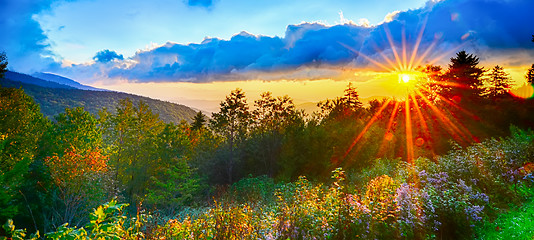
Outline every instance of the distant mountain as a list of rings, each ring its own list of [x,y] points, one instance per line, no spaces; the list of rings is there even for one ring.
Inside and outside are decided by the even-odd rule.
[[[374,100],[378,100],[380,101],[387,98],[391,98],[392,97],[380,96],[370,96],[372,97],[362,98],[360,100],[364,105],[369,103],[370,102]]]
[[[311,115],[313,112],[320,111],[320,108],[318,107],[316,102],[306,102],[304,103],[303,103],[296,105],[296,108],[299,109],[304,110],[305,113]]]
[[[51,119],[58,114],[64,112],[65,108],[82,107],[87,111],[96,115],[103,107],[111,112],[115,113],[120,100],[127,98],[131,99],[135,103],[142,101],[148,104],[153,113],[157,113],[164,122],[171,123],[169,122],[178,123],[184,120],[191,122],[192,117],[196,114],[196,111],[186,106],[169,102],[157,100],[136,95],[118,92],[106,91],[95,91],[78,89],[65,85],[40,79],[26,75],[13,72],[6,72],[4,79],[0,79],[0,86],[4,87],[23,88],[26,93],[32,97],[40,105],[41,111],[45,116]]]
[[[86,90],[103,91],[107,91],[109,90],[101,89],[97,88],[80,84],[80,83],[68,78],[53,74],[49,73],[34,73],[32,76],[40,79],[65,85],[79,89]]]
[[[36,85],[39,86],[49,88],[71,89],[75,89],[74,87],[59,83],[45,80],[41,79],[28,75],[10,71],[5,72],[5,78],[17,82]]]

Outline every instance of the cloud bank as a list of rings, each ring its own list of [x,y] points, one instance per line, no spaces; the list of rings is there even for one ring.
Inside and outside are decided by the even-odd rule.
[[[288,26],[284,36],[265,36],[242,32],[229,39],[207,38],[200,43],[182,44],[169,42],[161,46],[139,51],[133,56],[126,58],[114,51],[106,49],[95,54],[94,63],[68,66],[59,69],[54,65],[48,64],[62,74],[87,81],[103,79],[119,79],[135,82],[181,81],[200,82],[254,79],[266,80],[287,79],[291,80],[333,78],[348,69],[377,68],[368,59],[385,62],[383,56],[394,59],[394,50],[400,51],[403,45],[407,47],[408,59],[422,33],[417,55],[422,56],[428,48],[427,59],[419,64],[425,64],[440,56],[445,63],[457,50],[464,49],[476,54],[482,59],[523,52],[522,62],[515,62],[516,65],[534,63],[534,45],[531,41],[531,36],[534,32],[534,25],[530,22],[534,1],[527,0],[430,0],[423,8],[389,14],[384,22],[375,26],[359,25],[349,21],[342,24],[330,26],[318,23],[305,23]],[[15,54],[32,53],[40,57],[52,54],[47,50],[46,37],[35,22],[28,21],[18,27],[35,35],[34,40],[20,43],[22,50]],[[187,0],[188,5],[210,7],[214,2],[210,0]],[[4,20],[0,20],[0,30],[9,29],[11,25]],[[44,1],[41,5],[25,3],[29,7],[39,7],[48,2]],[[13,33],[16,39],[27,39],[19,33]]]
[[[398,52],[402,49],[403,37],[410,54],[420,33],[422,33],[418,56],[422,56],[426,49],[432,48],[424,64],[437,57],[448,54],[452,56],[454,50],[466,49],[482,57],[492,51],[504,52],[520,49],[532,50],[534,46],[530,40],[531,36],[534,32],[534,25],[529,24],[530,10],[534,9],[534,2],[529,0],[447,0],[428,2],[423,8],[396,13],[388,16],[390,21],[370,27],[347,23],[342,25],[328,26],[317,23],[306,23],[288,26],[284,37],[275,37],[256,35],[242,32],[227,40],[208,38],[197,44],[179,44],[170,42],[160,47],[139,52],[129,59],[133,63],[126,65],[115,65],[107,71],[108,77],[127,79],[131,81],[186,81],[199,82],[250,79],[268,80],[277,78],[292,79],[308,79],[325,78],[329,74],[336,75],[334,67],[359,68],[374,67],[362,54],[378,61],[384,61],[380,53],[394,59],[392,44]]]

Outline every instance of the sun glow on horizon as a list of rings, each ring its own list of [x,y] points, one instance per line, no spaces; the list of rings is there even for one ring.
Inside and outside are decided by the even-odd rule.
[[[406,161],[411,162],[419,156],[420,151],[429,151],[435,157],[434,150],[430,144],[434,141],[428,124],[432,122],[434,126],[439,126],[451,137],[459,143],[477,142],[477,138],[454,116],[448,108],[466,111],[457,104],[442,97],[429,86],[434,85],[442,85],[447,83],[436,82],[424,73],[422,65],[424,61],[428,66],[434,64],[441,59],[458,50],[462,45],[453,48],[445,53],[438,53],[436,58],[427,59],[436,44],[436,40],[420,54],[419,49],[426,23],[424,23],[410,52],[407,47],[406,36],[403,30],[400,52],[397,48],[389,30],[385,27],[385,32],[392,51],[393,60],[381,51],[377,51],[384,60],[376,60],[347,46],[346,47],[376,66],[390,73],[392,80],[396,77],[397,84],[393,84],[399,91],[400,95],[404,95],[402,101],[389,100],[382,102],[380,107],[361,132],[356,133],[354,140],[343,156],[343,160],[350,154],[355,154],[359,151],[359,147],[353,150],[354,146],[364,146],[358,143],[378,118],[386,117],[389,121],[386,127],[384,136],[377,155],[381,157],[387,144],[391,141],[393,132],[397,131],[394,126],[393,122],[404,122],[405,150],[404,154]],[[393,109],[388,116],[381,116],[388,107]],[[442,101],[439,105],[435,101]],[[474,118],[478,117],[469,115]],[[437,106],[444,106],[443,108]]]

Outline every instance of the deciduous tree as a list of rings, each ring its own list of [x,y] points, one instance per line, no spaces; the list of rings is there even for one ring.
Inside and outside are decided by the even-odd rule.
[[[41,156],[48,157],[55,155],[61,156],[67,149],[75,148],[80,154],[98,148],[102,148],[102,131],[98,120],[89,112],[85,111],[83,107],[77,107],[70,109],[65,109],[65,112],[55,116],[55,121],[50,126],[48,130],[44,135],[40,143],[41,149]]]
[[[52,201],[47,218],[47,223],[54,227],[58,227],[66,222],[72,225],[79,225],[88,221],[86,218],[86,212],[106,201],[107,193],[107,180],[109,180],[108,171],[107,156],[103,155],[99,149],[85,150],[79,153],[76,148],[72,147],[64,151],[61,156],[57,154],[51,157],[47,157],[44,161],[54,184],[54,188],[49,190]]]
[[[275,171],[280,155],[284,133],[287,128],[300,119],[301,113],[297,111],[292,99],[287,96],[274,98],[270,92],[261,93],[261,98],[255,101],[255,109],[252,113],[254,121],[252,134],[251,138],[248,142],[249,158],[248,164],[251,171],[257,174],[266,174],[270,176],[274,176]]]
[[[110,165],[115,168],[116,174],[115,179],[125,187],[125,192],[130,201],[131,206],[135,206],[138,201],[142,200],[151,177],[155,174],[158,167],[159,161],[157,154],[157,139],[165,125],[150,109],[147,104],[140,102],[135,106],[129,99],[123,99],[117,109],[117,114],[108,116],[105,139],[110,145]]]
[[[7,218],[11,218],[21,210],[21,204],[24,202],[22,198],[21,192],[24,180],[30,171],[29,166],[34,161],[34,157],[36,153],[38,140],[48,123],[40,112],[39,107],[30,96],[26,95],[22,89],[6,88],[0,87],[0,187],[0,218],[0,222],[5,222]]]
[[[226,97],[225,101],[221,102],[219,112],[213,113],[210,122],[210,128],[217,133],[224,137],[228,147],[228,156],[224,158],[226,167],[227,179],[230,184],[233,180],[234,168],[237,162],[240,158],[240,153],[238,147],[245,139],[248,133],[251,120],[251,116],[244,92],[239,88],[232,91],[229,96]]]

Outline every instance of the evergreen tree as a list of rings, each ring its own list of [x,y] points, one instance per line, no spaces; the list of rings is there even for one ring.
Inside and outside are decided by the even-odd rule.
[[[465,98],[473,100],[482,95],[484,91],[482,77],[485,71],[482,67],[478,67],[479,62],[479,58],[472,54],[469,54],[464,51],[461,51],[456,54],[456,57],[452,58],[447,71],[444,76],[446,81],[443,91],[443,95],[454,100],[459,101]]]
[[[510,90],[512,83],[508,73],[505,72],[503,68],[498,65],[496,65],[491,71],[489,75],[489,79],[488,80],[489,86],[486,90],[486,94],[490,99],[494,99],[503,96]]]
[[[348,86],[347,87],[344,91],[345,94],[342,98],[344,105],[351,110],[355,111],[360,108],[361,108],[363,104],[361,103],[359,99],[359,95],[356,90],[357,89],[351,85],[353,84],[349,82]]]
[[[328,99],[328,100],[318,103],[317,105],[321,110],[320,117],[325,120],[332,119],[336,119],[340,117],[345,118],[349,117],[358,112],[358,110],[362,108],[363,104],[360,102],[358,92],[357,94],[356,88],[351,85],[353,84],[349,82],[348,86],[344,91],[344,95],[333,100]]]
[[[191,129],[194,130],[199,130],[203,128],[206,122],[206,116],[200,111],[192,118],[193,122],[191,125]]]
[[[528,69],[526,75],[525,73],[525,77],[528,83],[532,85],[534,85],[534,64],[532,64],[532,66]]]

